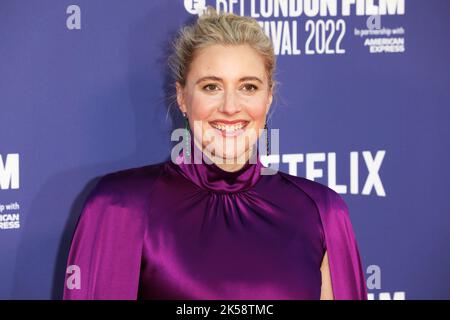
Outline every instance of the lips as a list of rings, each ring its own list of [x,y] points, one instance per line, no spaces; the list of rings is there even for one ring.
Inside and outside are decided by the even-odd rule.
[[[223,131],[233,131],[242,129],[250,122],[248,121],[240,120],[242,121],[236,120],[238,121],[217,121],[209,122],[210,125],[216,129]]]
[[[249,121],[241,120],[236,120],[234,121],[215,121],[209,122],[210,125],[221,132],[223,136],[233,136],[238,135],[243,132],[244,128],[248,125]]]

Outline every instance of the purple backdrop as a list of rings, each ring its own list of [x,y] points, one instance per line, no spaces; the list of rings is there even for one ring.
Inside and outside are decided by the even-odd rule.
[[[450,299],[450,257],[447,253],[450,225],[450,169],[449,126],[450,82],[448,53],[450,49],[450,2],[445,0],[398,0],[361,1],[365,6],[357,6],[350,1],[221,1],[208,0],[206,4],[256,17],[277,45],[278,60],[277,79],[280,83],[269,122],[269,128],[280,128],[280,170],[303,176],[334,187],[347,202],[366,271],[370,299]],[[168,112],[169,78],[165,61],[169,41],[180,25],[195,18],[195,12],[205,1],[146,0],[72,1],[27,1],[1,0],[0,5],[0,262],[0,299],[61,299],[67,253],[74,228],[85,198],[99,177],[108,172],[167,160],[171,147],[170,132],[183,124],[176,112]],[[289,164],[290,155],[303,158],[303,162]]]

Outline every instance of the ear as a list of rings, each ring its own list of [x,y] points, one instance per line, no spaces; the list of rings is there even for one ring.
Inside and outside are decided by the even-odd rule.
[[[176,90],[177,102],[181,112],[187,112],[187,109],[185,103],[185,99],[184,88],[177,80],[175,84],[176,86]]]

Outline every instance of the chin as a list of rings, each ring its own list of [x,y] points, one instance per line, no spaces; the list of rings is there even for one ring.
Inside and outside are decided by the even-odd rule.
[[[224,152],[218,152],[216,155],[224,161],[229,161],[233,163],[238,163],[239,159],[243,159],[242,161],[242,165],[245,161],[244,156],[246,150],[238,150],[235,152],[236,151]]]
[[[248,150],[248,146],[251,141],[247,142],[241,137],[223,137],[219,135],[214,135],[212,141],[208,138],[204,140],[208,141],[203,144],[203,148],[211,151],[213,156],[219,159],[222,159],[223,162],[228,161],[231,163],[238,163],[238,160],[242,158],[243,159],[245,155]],[[240,162],[245,163],[245,159]],[[216,145],[213,141],[217,141]]]

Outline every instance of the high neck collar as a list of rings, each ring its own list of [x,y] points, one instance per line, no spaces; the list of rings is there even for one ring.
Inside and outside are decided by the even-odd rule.
[[[207,157],[191,139],[191,163],[186,163],[184,151],[182,150],[177,158],[176,163],[172,163],[182,175],[203,189],[218,193],[226,193],[241,192],[249,189],[255,185],[259,180],[261,176],[261,172],[262,164],[259,158],[259,154],[256,155],[256,163],[250,163],[250,158],[239,170],[231,172],[224,170],[211,161],[211,164],[204,161]],[[201,163],[195,163],[195,156],[196,152],[200,157]]]

